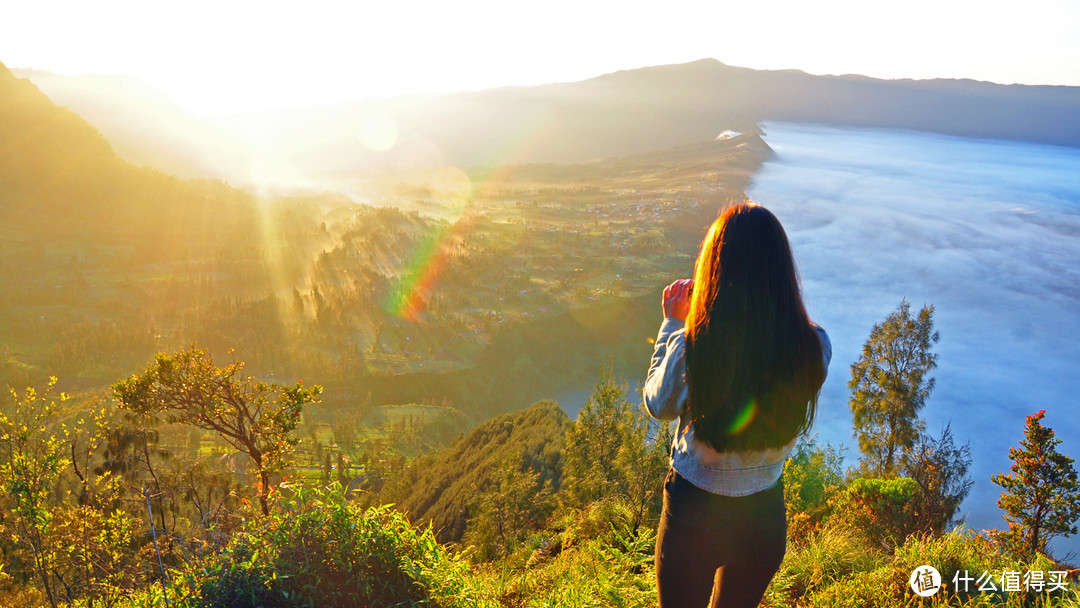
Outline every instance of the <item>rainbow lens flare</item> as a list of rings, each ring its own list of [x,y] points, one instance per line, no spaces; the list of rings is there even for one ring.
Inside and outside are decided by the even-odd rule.
[[[758,407],[755,399],[751,398],[743,407],[735,418],[727,431],[729,435],[733,435],[738,434],[745,430],[753,420],[756,415]]]

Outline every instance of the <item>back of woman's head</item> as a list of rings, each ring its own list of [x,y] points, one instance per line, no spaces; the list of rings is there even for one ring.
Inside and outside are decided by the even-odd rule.
[[[825,373],[820,340],[805,311],[790,246],[782,226],[771,212],[755,204],[742,203],[728,208],[710,228],[698,257],[687,325],[686,359],[689,390],[688,410],[697,437],[720,451],[781,447],[810,426]]]

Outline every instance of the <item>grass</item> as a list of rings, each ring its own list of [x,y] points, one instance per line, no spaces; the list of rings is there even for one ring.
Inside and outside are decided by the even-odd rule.
[[[975,577],[987,572],[1000,590],[1000,577],[1005,570],[1020,572],[1060,570],[1052,560],[1041,556],[1030,562],[1019,561],[1006,556],[985,536],[965,528],[958,528],[939,537],[912,536],[891,555],[871,547],[859,533],[840,523],[827,526],[816,534],[803,548],[790,549],[781,568],[767,591],[765,605],[770,607],[789,606],[813,608],[834,608],[874,606],[997,606],[1015,608],[1031,606],[1062,607],[1080,605],[1080,590],[1074,581],[1064,590],[1039,594],[1010,591],[980,591],[971,583],[968,593],[953,587],[953,578],[956,571],[966,572]],[[941,573],[943,588],[930,598],[920,598],[909,588],[909,578],[915,569],[925,565],[933,566]]]

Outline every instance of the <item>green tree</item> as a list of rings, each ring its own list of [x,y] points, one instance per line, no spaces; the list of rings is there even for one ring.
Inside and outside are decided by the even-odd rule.
[[[622,490],[633,515],[631,529],[635,534],[640,526],[649,516],[658,517],[662,501],[664,479],[669,467],[669,456],[673,433],[671,424],[654,420],[636,407],[629,414],[625,423],[624,439],[617,456],[617,464],[621,474]]]
[[[470,518],[462,543],[474,546],[477,550],[476,558],[483,561],[490,561],[508,553],[529,534],[542,526],[554,508],[553,494],[550,481],[542,478],[540,472],[531,468],[522,456],[506,458],[494,473],[489,486],[478,494],[470,509]]]
[[[52,376],[44,393],[39,395],[34,389],[28,388],[22,396],[12,390],[14,399],[10,408],[0,409],[0,490],[14,517],[14,535],[18,543],[29,550],[34,572],[42,586],[51,606],[57,606],[58,600],[50,582],[57,556],[48,541],[54,514],[48,502],[70,460],[65,453],[68,445],[52,432],[51,420],[58,403],[67,399],[63,393],[58,400],[50,394],[57,380]]]
[[[949,527],[960,505],[969,492],[973,482],[967,474],[971,464],[970,445],[957,446],[953,439],[950,425],[946,425],[938,440],[923,434],[910,451],[902,469],[902,475],[912,478],[918,485],[913,503],[913,514],[914,526],[917,531],[939,534]]]
[[[909,304],[905,298],[883,323],[874,326],[859,358],[851,367],[852,378],[848,385],[852,393],[850,404],[854,419],[854,433],[863,456],[861,464],[864,473],[891,476],[921,435],[924,424],[918,416],[936,382],[928,375],[936,366],[937,356],[931,349],[940,336],[933,328],[933,306],[924,306],[915,317],[911,313]]]
[[[625,488],[625,480],[619,463],[618,456],[627,438],[635,408],[626,398],[627,388],[615,381],[611,367],[606,365],[594,390],[567,433],[564,455],[563,482],[571,503],[581,506],[605,496],[622,492]]]
[[[298,426],[304,405],[318,402],[322,387],[305,388],[300,381],[292,386],[269,384],[241,375],[244,363],[236,362],[222,368],[216,367],[207,351],[192,347],[170,355],[159,353],[152,364],[141,373],[112,385],[113,394],[123,408],[143,416],[163,414],[168,422],[187,424],[218,433],[223,440],[253,461],[260,483],[258,497],[263,515],[269,514],[268,499],[273,475],[283,468],[286,458],[298,441],[291,433]]]
[[[1005,489],[997,503],[1005,513],[1010,528],[999,536],[1005,546],[1021,554],[1045,553],[1048,541],[1055,535],[1071,535],[1077,532],[1076,522],[1080,515],[1080,486],[1073,459],[1058,452],[1056,447],[1061,441],[1055,438],[1053,429],[1041,425],[1045,409],[1026,417],[1025,437],[1020,442],[1020,448],[1010,448],[1009,454],[1014,463],[1010,468],[1011,474],[998,473],[991,480]]]

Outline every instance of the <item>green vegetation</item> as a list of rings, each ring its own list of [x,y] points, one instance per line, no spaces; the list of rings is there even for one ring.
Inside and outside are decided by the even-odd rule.
[[[194,348],[171,355],[158,354],[153,365],[143,372],[113,386],[114,397],[121,407],[144,419],[164,413],[168,423],[190,425],[203,430],[214,432],[235,450],[248,456],[254,463],[260,483],[258,495],[263,515],[269,515],[267,500],[272,487],[270,476],[280,472],[285,464],[285,458],[300,440],[290,435],[297,426],[305,404],[317,402],[321,387],[306,389],[298,382],[294,387],[285,387],[254,381],[239,375],[243,368],[243,363],[234,363],[224,368],[216,368],[211,357],[204,351]]]
[[[57,404],[50,397],[50,392],[55,382],[54,378],[43,396],[39,397],[33,389],[27,389],[25,396],[16,395],[10,415],[0,411],[0,440],[3,446],[3,458],[0,462],[0,489],[4,494],[12,497],[11,515],[14,540],[29,549],[33,572],[52,605],[57,603],[50,579],[56,557],[47,545],[45,540],[55,515],[47,506],[49,495],[64,470],[70,463],[65,457],[65,446],[61,440],[44,432],[44,424],[51,416]]]
[[[393,503],[417,522],[431,523],[442,542],[459,541],[465,533],[470,516],[479,507],[494,508],[499,505],[483,505],[485,493],[501,484],[521,483],[517,476],[528,476],[537,492],[544,487],[559,488],[562,484],[562,457],[566,431],[570,421],[555,402],[544,401],[522,411],[492,418],[449,447],[415,459],[407,466],[395,471],[378,493],[360,499],[376,504],[383,502]],[[527,503],[534,497],[522,491],[519,497]],[[527,504],[520,507],[527,512],[535,506]]]
[[[340,485],[324,491],[295,487],[286,499],[281,493],[275,496],[272,515],[256,521],[236,532],[224,549],[197,561],[173,579],[169,591],[175,606],[238,608],[302,606],[349,607],[358,606],[387,607],[409,605],[476,607],[478,594],[465,563],[437,544],[430,530],[422,532],[411,525],[401,514],[386,507],[362,509],[344,500]],[[147,589],[135,604],[160,605],[156,588]]]
[[[896,472],[907,450],[913,447],[925,427],[918,415],[934,386],[934,379],[926,376],[936,365],[937,355],[930,350],[940,337],[933,329],[933,306],[926,306],[915,316],[911,316],[909,303],[904,299],[893,313],[882,323],[874,326],[859,358],[851,367],[852,377],[848,387],[852,390],[851,405],[859,448],[864,456],[861,465],[867,473],[890,476]]]
[[[410,457],[368,438],[348,454],[330,432],[305,449],[303,421],[318,388],[273,387],[239,376],[240,363],[218,368],[199,350],[160,356],[145,372],[115,386],[122,409],[106,403],[89,412],[49,393],[17,395],[2,410],[0,553],[0,605],[101,606],[174,606],[584,606],[651,606],[655,601],[653,551],[669,435],[663,427],[650,433],[643,413],[627,403],[626,390],[606,367],[580,419],[572,423],[552,401],[491,419],[446,447]],[[946,580],[945,591],[924,603],[972,606],[1066,606],[1080,600],[1080,589],[1061,577],[1066,569],[1040,552],[1019,555],[1005,537],[958,528],[945,532],[941,510],[926,516],[924,487],[913,477],[843,475],[837,449],[805,441],[786,464],[784,480],[790,530],[788,555],[767,593],[766,606],[905,605],[914,597],[905,582],[916,567],[933,563]],[[273,482],[264,485],[263,469],[238,467],[232,427],[203,425],[205,418],[177,413],[182,402],[193,412],[247,420],[281,442]],[[448,407],[412,406],[372,408],[364,423],[400,428],[399,445],[413,445],[427,426],[416,421],[422,415],[452,416]],[[941,439],[923,444],[926,463],[948,462],[957,452],[946,429]],[[1041,591],[1015,591],[1014,578],[1035,570],[1047,577]],[[259,424],[258,416],[284,416],[279,427]],[[927,488],[958,486],[926,474]],[[589,455],[603,452],[610,466],[597,468]],[[260,415],[242,414],[250,403],[259,403]],[[959,585],[969,576],[983,587]],[[182,388],[186,401],[168,401]],[[173,411],[162,421],[149,414]]]
[[[855,528],[836,522],[818,531],[806,545],[790,547],[780,570],[767,591],[763,605],[771,607],[792,606],[818,607],[911,606],[1046,606],[1063,607],[1076,605],[1080,598],[1075,583],[1064,582],[1065,569],[1042,555],[1030,561],[1009,558],[986,536],[964,528],[958,528],[940,536],[913,535],[891,553],[868,547],[865,537]],[[1009,572],[1019,574],[1034,572],[1060,572],[1065,589],[1037,592],[1005,591],[1001,579]],[[907,583],[912,571],[925,564],[935,565],[942,575],[943,590],[927,599],[916,597]],[[989,589],[980,591],[976,580],[985,575],[982,585]],[[971,575],[972,580],[965,584],[960,578]],[[961,583],[954,586],[954,576]]]
[[[1078,533],[1076,523],[1080,516],[1080,484],[1073,459],[1057,451],[1056,447],[1061,441],[1055,438],[1053,430],[1042,425],[1045,409],[1026,418],[1025,436],[1018,448],[1010,448],[1009,454],[1014,463],[1009,474],[999,473],[992,480],[1005,489],[998,503],[1005,512],[1009,527],[1001,536],[1002,543],[1019,555],[1030,556],[1045,552],[1048,541],[1055,535],[1070,535]]]

